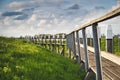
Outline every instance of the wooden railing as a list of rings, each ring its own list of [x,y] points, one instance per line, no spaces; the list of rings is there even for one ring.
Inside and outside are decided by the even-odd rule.
[[[50,34],[49,35],[45,34],[41,35],[43,34],[39,35],[37,35],[33,37],[31,37],[27,38],[33,42],[33,43],[38,44],[44,47],[45,48],[49,49],[51,51],[62,54],[64,57],[65,51],[66,41],[65,34],[62,34],[61,37],[58,33],[58,35],[54,35]]]
[[[87,44],[86,29],[87,27],[92,26],[93,39],[93,43],[95,55],[96,71],[96,80],[103,80],[102,70],[101,63],[100,47],[99,43],[98,34],[98,23],[105,21],[112,18],[116,17],[120,15],[120,7],[108,13],[103,16],[101,16],[101,17],[91,21],[83,25],[69,33],[66,37],[67,41],[67,46],[72,52],[73,50],[74,56],[75,58],[76,56],[76,52],[79,52],[78,53],[78,58],[79,60],[77,61],[81,62],[81,58],[80,47],[80,42],[79,31],[83,30],[82,31],[83,41],[84,51],[85,63],[85,67],[86,73],[89,69],[88,53]],[[76,46],[78,50],[78,51],[76,51]],[[77,46],[76,44],[77,42]]]

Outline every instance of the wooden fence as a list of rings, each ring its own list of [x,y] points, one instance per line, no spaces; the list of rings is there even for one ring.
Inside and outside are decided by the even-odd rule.
[[[54,52],[59,53],[63,55],[65,54],[66,38],[65,37],[66,34],[60,34],[54,35],[48,34],[50,35],[44,34],[40,34],[42,35],[37,35],[33,37],[29,37],[29,38],[33,43],[38,44],[44,47],[45,48],[46,48]]]
[[[120,39],[118,35],[114,35],[110,40],[109,44],[108,42],[107,44],[108,40],[106,37],[107,36],[101,36],[101,38],[99,38],[99,43],[101,51],[105,51],[113,54],[118,53],[120,53]],[[87,45],[93,47],[93,38],[88,38],[87,36]],[[80,40],[80,44],[83,44],[83,38],[79,38]],[[108,46],[110,47],[107,47]]]
[[[79,31],[81,31],[82,29],[83,40],[82,40],[84,48],[85,65],[85,67],[86,73],[89,69],[89,62],[88,55],[87,42],[88,44],[87,39],[86,32],[86,28],[90,26],[92,27],[93,37],[93,45],[95,54],[96,72],[96,80],[103,80],[102,70],[101,63],[100,47],[98,36],[98,23],[102,22],[115,17],[120,15],[120,7],[112,11],[101,17],[91,21],[90,22],[85,24],[81,26],[77,29],[76,29],[71,32],[66,36],[67,40],[67,47],[74,52],[74,57],[76,57],[76,52],[78,52],[79,61],[81,62],[80,46],[80,44]],[[107,42],[108,40],[107,44],[111,44],[111,39],[109,38],[108,38]],[[109,46],[109,47],[113,47],[111,46],[113,45]],[[75,50],[79,49],[78,50],[78,51]],[[78,47],[77,49],[75,48]]]
[[[32,41],[37,44],[41,45],[46,48],[47,48],[52,51],[60,53],[63,55],[65,54],[64,51],[65,53],[65,48],[66,44],[68,49],[69,47],[69,56],[71,59],[71,52],[73,52],[73,58],[74,58],[78,59],[78,61],[80,64],[82,60],[81,59],[80,47],[80,43],[84,43],[83,44],[84,49],[85,69],[87,73],[89,69],[89,64],[88,51],[87,46],[91,46],[94,47],[95,58],[96,68],[96,80],[103,80],[102,70],[101,63],[100,46],[101,40],[102,39],[98,38],[98,23],[105,21],[112,18],[116,17],[120,15],[120,7],[112,11],[101,17],[91,21],[90,22],[85,24],[81,26],[77,29],[74,30],[65,36],[65,35],[61,37],[60,37],[56,35],[50,36],[52,35],[40,35],[28,38]],[[114,46],[113,42],[114,38],[108,37],[106,39],[106,51],[111,52],[111,54],[114,50],[113,49],[113,44]],[[87,38],[86,32],[86,28],[90,26],[91,27],[92,27],[93,38]],[[80,38],[79,33],[79,31],[82,31],[82,34],[83,38]],[[118,38],[118,43],[119,49],[120,51],[120,38]],[[62,48],[60,52],[60,47]],[[78,57],[77,55],[78,53]]]

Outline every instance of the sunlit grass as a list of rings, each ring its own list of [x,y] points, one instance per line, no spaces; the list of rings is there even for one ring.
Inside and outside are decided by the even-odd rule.
[[[12,38],[10,38],[0,37],[0,80],[83,80],[85,73],[83,69],[81,69],[79,64],[75,63],[74,62],[74,61],[60,55],[43,48],[42,47],[32,43],[29,41]]]

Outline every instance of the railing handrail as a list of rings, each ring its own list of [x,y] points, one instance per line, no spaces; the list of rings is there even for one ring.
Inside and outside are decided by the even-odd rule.
[[[113,18],[119,15],[120,15],[120,7],[119,7],[115,9],[100,17],[89,22],[85,24],[84,24],[78,28],[69,33],[69,34],[73,32],[78,31],[82,29],[92,25],[93,24],[105,21],[106,20]]]
[[[92,28],[93,35],[94,49],[95,56],[96,70],[96,80],[103,80],[102,73],[102,66],[101,61],[100,48],[98,36],[98,23],[104,21],[118,16],[119,14],[120,16],[120,7],[116,8],[115,10],[113,10],[110,12],[96,19],[92,20],[89,22],[83,25],[69,33],[66,37],[67,37],[67,43],[71,42],[69,43],[73,45],[68,45],[67,45],[69,49],[73,50],[74,55],[76,55],[76,49],[76,45],[74,45],[76,43],[76,39],[77,39],[77,43],[80,47],[79,42],[79,37],[78,33],[81,29],[82,31],[83,38],[84,50],[85,65],[85,67],[86,72],[88,71],[89,67],[89,59],[88,55],[87,42],[86,31],[86,27],[87,27],[91,26]],[[78,56],[81,57],[80,50],[80,48],[78,48]],[[107,41],[109,42],[112,40]],[[76,36],[76,37],[73,36],[77,35]],[[76,56],[74,57],[78,58]],[[72,46],[74,47],[71,47]]]

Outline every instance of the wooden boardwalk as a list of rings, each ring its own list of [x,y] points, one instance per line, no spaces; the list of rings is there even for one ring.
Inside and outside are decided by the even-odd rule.
[[[120,65],[117,64],[103,57],[101,58],[102,60],[102,70],[103,76],[103,80],[120,80]],[[96,73],[95,59],[95,56],[93,52],[88,50],[89,63],[89,67]],[[84,56],[84,51],[82,47],[81,50],[81,58],[83,62],[85,61]]]

